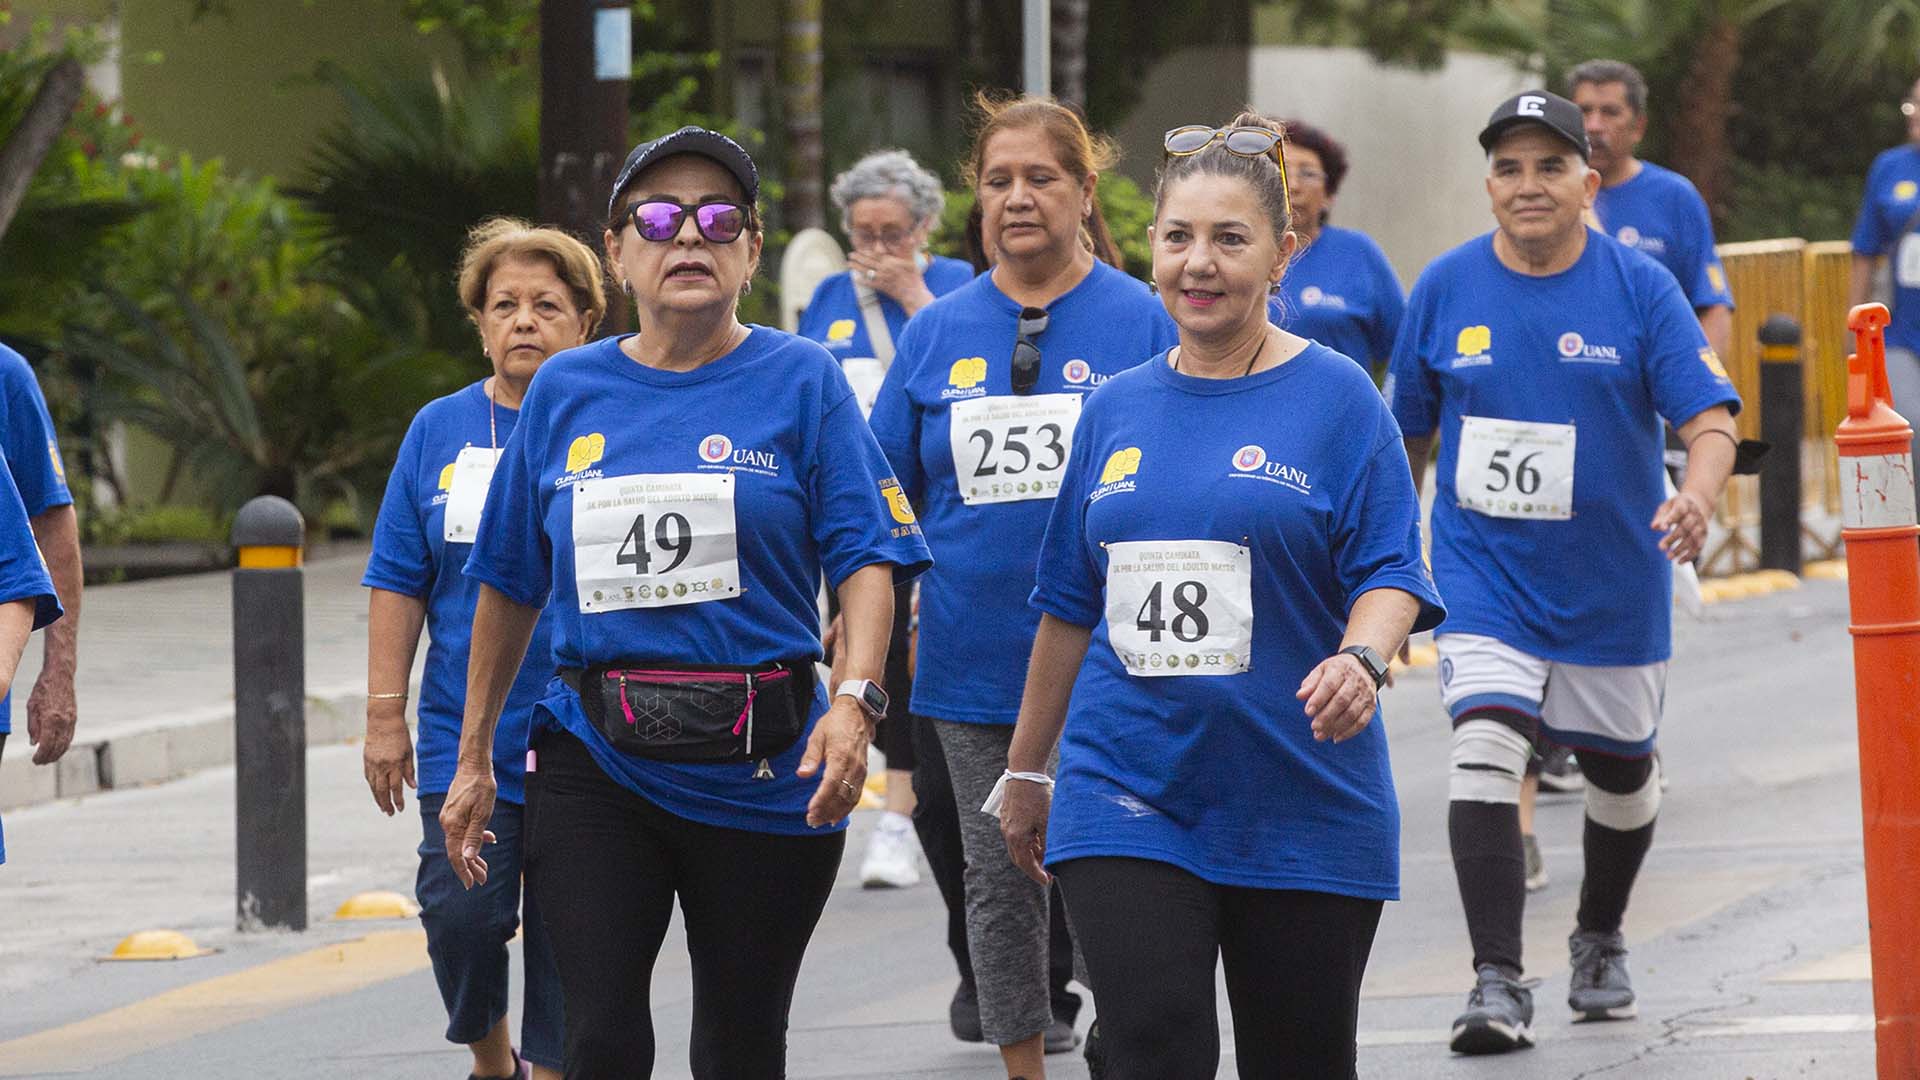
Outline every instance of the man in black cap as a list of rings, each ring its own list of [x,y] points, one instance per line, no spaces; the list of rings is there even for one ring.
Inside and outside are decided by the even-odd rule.
[[[1532,1044],[1532,995],[1520,980],[1525,871],[1517,805],[1531,745],[1542,732],[1575,751],[1586,775],[1585,874],[1571,951],[1570,1004],[1577,1020],[1623,1019],[1636,1015],[1621,927],[1632,885],[1651,840],[1661,795],[1654,746],[1671,647],[1670,561],[1692,560],[1704,545],[1709,515],[1734,461],[1737,396],[1674,277],[1651,259],[1585,226],[1601,177],[1590,169],[1581,112],[1570,100],[1531,90],[1503,102],[1480,135],[1497,229],[1435,259],[1416,283],[1395,349],[1387,391],[1418,483],[1436,434],[1441,440],[1431,532],[1433,575],[1450,612],[1438,635],[1442,697],[1452,719],[1449,834],[1474,957],[1476,984],[1452,1030],[1451,1047],[1462,1053],[1501,1052]],[[1691,451],[1679,493],[1667,499],[1662,470],[1662,419],[1672,422]]]

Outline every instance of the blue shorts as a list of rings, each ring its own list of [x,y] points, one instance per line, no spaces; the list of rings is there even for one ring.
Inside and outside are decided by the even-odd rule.
[[[417,798],[424,828],[416,890],[434,973],[449,1017],[446,1039],[466,1045],[482,1039],[508,1012],[509,981],[507,944],[522,924],[523,806],[499,800],[488,826],[498,839],[482,851],[489,870],[487,883],[464,889],[446,856],[444,835],[437,818],[447,796],[439,792]],[[528,1062],[557,1070],[562,1067],[563,1027],[561,986],[546,931],[529,892],[524,897],[524,992],[519,1052]]]

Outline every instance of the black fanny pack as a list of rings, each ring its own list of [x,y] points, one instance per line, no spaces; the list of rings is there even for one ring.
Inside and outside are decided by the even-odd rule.
[[[770,664],[750,667],[681,665],[643,660],[579,668],[561,668],[558,675],[579,694],[585,715],[618,751],[634,756],[667,761],[719,763],[747,761],[775,756],[792,746],[805,731],[812,705],[814,674],[812,663]]]

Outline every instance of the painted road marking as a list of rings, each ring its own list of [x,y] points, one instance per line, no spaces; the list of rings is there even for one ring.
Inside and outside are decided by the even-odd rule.
[[[0,1077],[52,1072],[74,1072],[108,1064],[150,1050],[408,974],[430,966],[424,932],[415,928],[375,933],[182,986],[89,1018],[0,1043]]]
[[[1730,1018],[1711,1023],[1679,1025],[1673,1035],[1686,1040],[1774,1036],[1852,1034],[1874,1031],[1874,1016],[1858,1014],[1801,1014],[1791,1015]],[[1367,1031],[1363,1028],[1356,1039],[1362,1047],[1380,1047],[1418,1045],[1445,1045],[1451,1035],[1446,1028]],[[1610,1034],[1609,1025],[1572,1025],[1563,1030],[1547,1029],[1543,1039],[1603,1038]]]
[[[1861,944],[1852,948],[1824,956],[1769,978],[1768,982],[1781,983],[1833,982],[1838,981],[1871,981],[1871,957],[1869,945]]]

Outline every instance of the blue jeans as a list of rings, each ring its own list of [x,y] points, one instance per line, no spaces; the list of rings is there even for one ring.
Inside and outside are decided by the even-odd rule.
[[[463,888],[446,857],[444,835],[437,818],[446,798],[443,794],[422,794],[417,800],[424,824],[416,891],[434,972],[449,1018],[446,1039],[466,1045],[482,1039],[508,1012],[509,960],[507,945],[522,922],[522,806],[498,801],[488,827],[498,839],[483,851],[489,870],[487,882],[470,890]],[[530,892],[525,896],[524,983],[520,1055],[532,1063],[557,1070],[562,1066],[563,1022],[561,988],[547,933]]]

